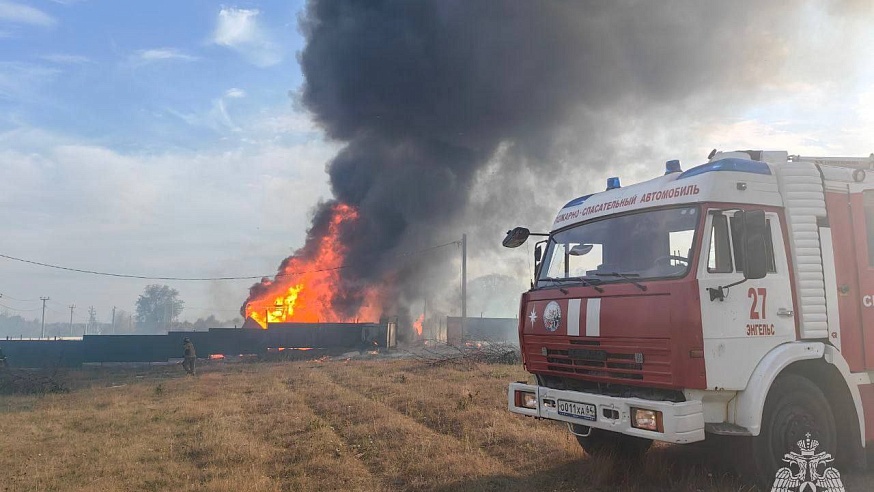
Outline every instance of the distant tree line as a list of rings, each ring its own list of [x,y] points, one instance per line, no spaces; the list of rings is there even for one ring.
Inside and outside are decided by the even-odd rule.
[[[93,309],[87,312],[86,321],[74,320],[71,331],[70,322],[45,322],[45,335],[50,338],[76,336],[86,334],[163,334],[170,330],[179,331],[205,330],[209,328],[242,326],[242,319],[221,320],[212,315],[192,321],[179,322],[178,318],[184,309],[184,302],[179,297],[178,291],[167,285],[147,285],[136,302],[136,310],[133,314],[117,308],[113,322],[108,321],[98,321],[98,313]],[[21,315],[0,308],[0,338],[38,338],[42,330],[40,314],[28,319]],[[112,317],[102,313],[102,318]]]

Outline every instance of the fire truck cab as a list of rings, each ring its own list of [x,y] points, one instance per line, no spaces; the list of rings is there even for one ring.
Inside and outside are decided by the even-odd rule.
[[[561,208],[550,231],[536,247],[533,287],[521,296],[519,332],[523,362],[531,380],[508,385],[508,402],[511,413],[565,422],[587,452],[641,453],[655,440],[688,444],[715,435],[737,436],[748,443],[760,477],[773,477],[783,458],[808,432],[841,463],[862,464],[865,446],[874,440],[874,185],[874,158],[825,158],[793,156],[781,151],[712,152],[708,162],[682,172],[678,161],[668,161],[664,176],[626,187],[611,177],[605,191],[576,198]],[[503,245],[517,247],[531,234],[525,228],[510,230]]]

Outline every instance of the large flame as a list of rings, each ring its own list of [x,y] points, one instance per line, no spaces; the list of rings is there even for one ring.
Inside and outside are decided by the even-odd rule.
[[[274,280],[262,279],[261,286],[266,287],[259,295],[250,298],[244,308],[246,314],[266,329],[268,323],[285,322],[377,322],[380,312],[377,289],[364,288],[364,301],[358,311],[351,316],[340,315],[333,307],[334,296],[338,293],[340,279],[339,270],[342,266],[347,249],[340,241],[340,227],[343,223],[357,220],[358,215],[355,209],[345,204],[337,204],[326,234],[321,238],[315,254],[310,258],[294,256],[287,259],[282,269]]]

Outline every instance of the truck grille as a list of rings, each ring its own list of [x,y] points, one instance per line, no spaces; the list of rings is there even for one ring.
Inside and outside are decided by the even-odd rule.
[[[527,368],[531,372],[538,374],[577,377],[591,381],[670,386],[673,381],[671,369],[671,348],[669,339],[623,338],[590,338],[583,340],[577,338],[529,335],[525,337],[525,348]]]

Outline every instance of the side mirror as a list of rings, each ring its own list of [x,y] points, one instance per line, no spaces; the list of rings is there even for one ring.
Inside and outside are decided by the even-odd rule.
[[[534,249],[534,278],[539,278],[540,270],[542,266],[542,262],[544,250],[544,246],[546,243],[546,241],[541,241],[536,243]]]
[[[516,227],[508,232],[502,243],[503,246],[509,248],[515,248],[520,246],[525,243],[530,234],[529,229],[522,227]]]
[[[583,256],[589,253],[593,248],[594,244],[579,244],[572,247],[568,253],[571,256]]]
[[[744,260],[743,271],[745,279],[759,279],[766,276],[768,269],[768,260],[766,242],[768,225],[763,210],[744,211],[735,213],[735,220],[740,219],[742,235],[742,253]]]

